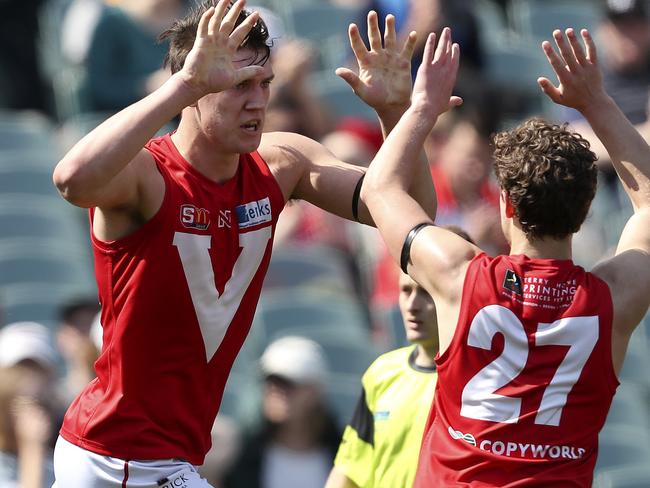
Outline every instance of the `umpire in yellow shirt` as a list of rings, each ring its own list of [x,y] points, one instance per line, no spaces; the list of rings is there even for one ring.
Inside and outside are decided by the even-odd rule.
[[[347,425],[325,488],[408,488],[412,486],[418,462],[420,447],[425,424],[432,404],[437,376],[434,359],[438,352],[438,332],[435,305],[428,293],[406,274],[401,272],[399,282],[399,304],[407,339],[413,345],[390,351],[377,358],[362,376],[362,391],[351,422]],[[469,236],[459,228],[447,227],[471,242]]]

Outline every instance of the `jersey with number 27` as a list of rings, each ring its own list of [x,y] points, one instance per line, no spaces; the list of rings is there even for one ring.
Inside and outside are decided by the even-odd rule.
[[[609,288],[605,282],[568,260],[530,259],[522,255],[490,257],[480,253],[469,265],[465,280],[457,328],[448,349],[437,358],[439,377],[434,404],[425,431],[415,486],[421,488],[456,486],[489,487],[590,487],[597,455],[598,434],[603,426],[618,383],[612,363],[612,302]]]
[[[273,234],[284,200],[281,190],[266,164],[257,153],[241,155],[236,175],[222,185],[211,181],[186,162],[168,135],[151,141],[146,147],[153,157],[165,183],[165,193],[162,205],[156,215],[131,234],[116,241],[104,242],[92,236],[96,275],[102,308],[103,348],[96,365],[97,378],[88,385],[69,408],[60,434],[67,440],[93,452],[123,459],[145,460],[178,458],[200,465],[211,444],[211,430],[232,364],[249,330],[270,259]]]

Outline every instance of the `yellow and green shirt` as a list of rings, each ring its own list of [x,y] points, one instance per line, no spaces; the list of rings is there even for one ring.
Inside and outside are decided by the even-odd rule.
[[[359,487],[396,488],[411,487],[415,476],[424,428],[432,404],[437,376],[434,368],[424,368],[416,365],[414,361],[417,353],[417,346],[410,346],[385,353],[373,362],[362,377],[362,393],[350,424],[346,428],[335,461],[335,466]]]

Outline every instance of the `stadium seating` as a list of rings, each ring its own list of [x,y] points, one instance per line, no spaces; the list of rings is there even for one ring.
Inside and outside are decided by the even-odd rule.
[[[288,245],[284,244],[275,247],[264,283],[264,291],[271,291],[275,289],[283,289],[299,287],[306,290],[315,290],[340,293],[346,295],[353,293],[352,278],[347,257],[342,253],[332,248],[317,245],[301,246]]]
[[[593,488],[647,488],[650,484],[650,466],[645,462],[638,465],[615,468],[604,470],[597,472],[594,479]]]
[[[513,27],[520,35],[538,43],[544,39],[548,39],[555,28],[564,29],[571,27],[576,29],[587,28],[592,32],[598,24],[601,15],[599,3],[591,0],[519,0],[509,2],[509,14]]]

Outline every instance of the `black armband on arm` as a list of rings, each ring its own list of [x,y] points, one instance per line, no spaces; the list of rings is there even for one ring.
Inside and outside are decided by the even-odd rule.
[[[403,272],[407,274],[407,267],[410,260],[410,252],[412,243],[417,234],[425,227],[429,226],[434,224],[426,222],[425,223],[421,223],[412,228],[408,234],[402,247],[400,258],[400,266]]]
[[[365,177],[365,172],[359,179],[354,190],[352,200],[352,214],[355,220],[359,223],[358,211],[359,201],[362,184]]]

